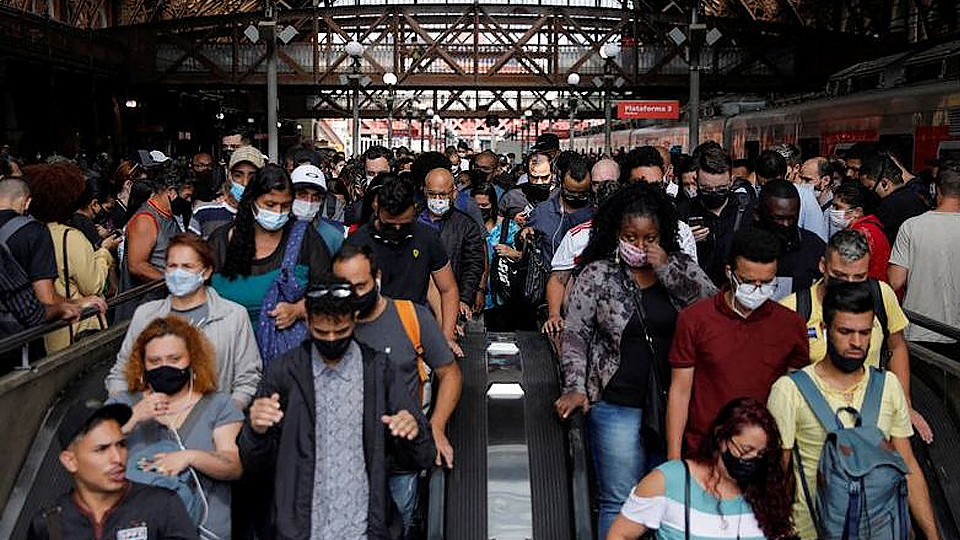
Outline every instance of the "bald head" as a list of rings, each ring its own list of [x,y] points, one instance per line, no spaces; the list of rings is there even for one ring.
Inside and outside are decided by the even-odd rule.
[[[29,199],[30,195],[29,187],[25,181],[18,179],[13,179],[10,178],[0,181],[0,209],[14,209],[21,213],[24,211],[25,202]]]
[[[454,185],[454,178],[452,173],[449,169],[443,168],[435,168],[428,172],[425,179],[426,191],[435,193],[448,192],[452,192]]]
[[[596,184],[606,181],[619,180],[620,168],[616,161],[609,158],[604,158],[597,162],[591,169],[591,178],[593,183]]]

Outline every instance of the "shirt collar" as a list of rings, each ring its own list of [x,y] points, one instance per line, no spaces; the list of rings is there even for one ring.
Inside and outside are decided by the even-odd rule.
[[[329,374],[347,382],[351,381],[351,376],[353,364],[360,355],[359,345],[353,339],[340,361],[333,365],[327,364],[317,350],[315,346],[311,347],[312,353],[312,358],[316,367],[320,368],[317,374]]]

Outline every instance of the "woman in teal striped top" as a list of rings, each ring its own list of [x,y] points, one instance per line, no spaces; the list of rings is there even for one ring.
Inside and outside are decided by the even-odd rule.
[[[656,468],[635,487],[612,526],[605,540],[636,540],[649,529],[655,529],[657,540],[711,540],[720,539],[755,540],[784,540],[796,538],[791,521],[790,494],[781,461],[781,442],[775,421],[762,403],[752,399],[740,398],[729,402],[717,416],[693,459],[670,461]],[[690,476],[689,499],[686,494],[687,468]],[[689,505],[689,520],[685,513]]]

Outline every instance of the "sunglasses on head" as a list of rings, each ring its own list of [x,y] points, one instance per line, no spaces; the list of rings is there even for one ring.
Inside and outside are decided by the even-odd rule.
[[[351,285],[347,284],[336,284],[338,285],[326,286],[316,286],[312,288],[306,293],[306,297],[314,299],[318,299],[327,296],[332,296],[339,299],[347,298],[352,295],[353,289]]]

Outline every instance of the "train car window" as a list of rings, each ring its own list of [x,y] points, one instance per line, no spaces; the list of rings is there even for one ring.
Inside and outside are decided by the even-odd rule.
[[[799,145],[801,152],[802,159],[806,160],[820,155],[820,138],[801,138],[799,141]]]

